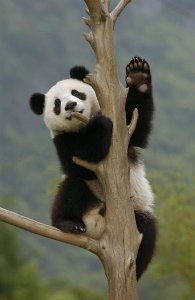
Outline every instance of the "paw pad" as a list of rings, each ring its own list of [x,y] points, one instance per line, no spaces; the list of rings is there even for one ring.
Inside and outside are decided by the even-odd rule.
[[[144,59],[140,57],[134,57],[129,63],[126,68],[126,73],[128,76],[129,72],[137,72],[146,73],[150,74],[150,68],[148,62]]]
[[[134,57],[129,63],[126,67],[126,82],[127,86],[135,86],[139,91],[143,93],[147,92],[151,81],[150,67],[148,63],[145,59],[138,57]]]

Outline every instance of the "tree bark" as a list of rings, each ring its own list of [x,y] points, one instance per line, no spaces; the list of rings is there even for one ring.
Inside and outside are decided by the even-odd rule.
[[[136,279],[136,257],[142,237],[137,230],[134,213],[133,206],[130,200],[130,188],[129,167],[127,153],[128,145],[130,137],[126,126],[125,105],[127,94],[127,90],[123,87],[118,78],[117,67],[114,46],[113,30],[117,17],[129,1],[120,1],[116,8],[109,14],[109,7],[110,1],[90,0],[85,0],[88,8],[88,13],[91,18],[84,21],[90,27],[91,32],[84,35],[95,53],[96,61],[94,72],[87,76],[87,82],[92,86],[96,93],[103,114],[110,117],[113,122],[113,132],[112,143],[108,157],[102,162],[95,166],[93,164],[91,169],[95,171],[101,183],[106,204],[106,230],[100,240],[100,248],[97,254],[103,263],[108,280],[110,300],[134,300],[138,299]],[[135,128],[137,113],[135,110],[135,117],[134,121],[130,127],[130,136]],[[90,168],[89,163],[86,167]]]

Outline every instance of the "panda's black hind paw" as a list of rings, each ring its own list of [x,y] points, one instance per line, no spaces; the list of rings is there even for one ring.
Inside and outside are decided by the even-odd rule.
[[[72,230],[73,233],[77,233],[78,234],[87,232],[86,231],[86,227],[84,223],[79,223],[81,224],[75,224]]]
[[[144,59],[140,57],[134,57],[129,63],[126,67],[126,83],[128,87],[134,86],[135,87],[141,92],[147,92],[150,88],[151,82],[151,78],[150,67],[147,61]]]
[[[86,226],[82,221],[76,220],[61,220],[59,221],[53,222],[53,226],[57,227],[59,229],[65,232],[69,232],[77,234],[85,233],[86,231]]]

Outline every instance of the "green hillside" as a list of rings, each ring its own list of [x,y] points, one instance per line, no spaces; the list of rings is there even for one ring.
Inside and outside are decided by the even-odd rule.
[[[29,217],[45,222],[50,223],[50,209],[55,188],[60,176],[58,161],[49,134],[41,118],[33,115],[29,108],[28,99],[33,92],[39,91],[45,92],[57,81],[67,77],[70,67],[75,64],[83,64],[90,68],[94,66],[94,57],[89,45],[85,42],[82,33],[88,30],[83,23],[82,18],[85,14],[83,1],[60,0],[54,1],[49,1],[2,0],[0,12],[0,63],[1,67],[0,80],[0,138],[1,142],[0,153],[0,190],[1,196],[13,196],[15,201],[11,208]],[[139,55],[145,57],[151,64],[153,78],[156,109],[153,133],[149,149],[143,153],[149,173],[170,171],[177,172],[176,165],[182,164],[181,171],[184,175],[188,190],[192,190],[192,182],[191,177],[194,171],[195,151],[195,69],[194,58],[195,41],[194,37],[195,23],[195,4],[193,0],[184,1],[152,0],[136,0],[129,5],[118,21],[116,28],[116,45],[120,76],[123,83],[125,66],[133,55]],[[99,262],[94,256],[73,247],[66,246],[13,229],[21,233],[21,240],[24,246],[24,253],[29,252],[37,259],[41,274],[45,277],[63,277],[84,286],[94,286],[101,289],[105,287],[105,280],[102,268]]]

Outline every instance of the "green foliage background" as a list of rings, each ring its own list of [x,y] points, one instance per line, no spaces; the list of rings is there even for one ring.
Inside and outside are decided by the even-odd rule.
[[[184,1],[136,0],[129,5],[118,21],[115,34],[117,55],[120,76],[123,83],[125,66],[131,57],[135,55],[143,56],[150,62],[153,76],[156,110],[153,133],[149,149],[143,153],[156,195],[156,211],[159,221],[159,242],[153,264],[140,283],[141,299],[192,299],[195,288],[194,259],[194,203],[195,119],[195,83],[194,51],[195,47],[194,31],[195,27],[195,4],[193,0]],[[60,174],[57,158],[47,130],[41,119],[31,113],[28,103],[29,96],[35,91],[46,92],[56,81],[67,77],[70,67],[75,64],[83,64],[90,68],[94,65],[93,53],[81,34],[87,30],[81,19],[84,14],[84,1],[59,0],[50,1],[1,0],[0,21],[0,141],[0,192],[3,207],[8,207],[27,216],[49,223],[52,199]],[[32,235],[0,223],[0,268],[4,270],[0,276],[0,299],[5,300],[27,299],[27,292],[37,291],[36,299],[46,299],[62,300],[88,299],[83,287],[101,291],[106,289],[106,282],[102,268],[98,260],[92,255],[82,250],[67,246]],[[100,295],[90,295],[89,299],[103,299]],[[82,288],[75,291],[75,286]],[[113,5],[118,2],[114,0]]]

